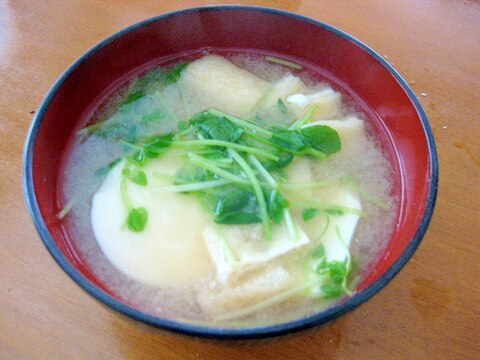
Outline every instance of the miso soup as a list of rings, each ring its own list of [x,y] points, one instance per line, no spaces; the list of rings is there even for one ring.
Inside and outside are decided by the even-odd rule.
[[[239,326],[266,325],[294,319],[329,306],[353,293],[356,285],[382,250],[391,231],[397,200],[391,195],[392,179],[390,165],[367,118],[335,84],[320,80],[309,70],[277,58],[258,55],[229,53],[224,55],[202,54],[192,59],[154,68],[132,79],[113,94],[77,132],[70,151],[65,158],[62,211],[58,215],[73,234],[80,257],[94,269],[96,276],[124,301],[146,312],[166,318],[218,326]]]

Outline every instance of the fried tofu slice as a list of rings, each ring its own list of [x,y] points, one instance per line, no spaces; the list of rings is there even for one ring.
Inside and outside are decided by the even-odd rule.
[[[202,108],[214,108],[238,116],[243,117],[250,113],[255,104],[267,93],[271,86],[269,82],[261,79],[249,72],[238,67],[223,57],[216,55],[209,55],[193,62],[185,68],[179,81],[186,94],[193,97],[199,104]]]
[[[272,227],[272,240],[266,241],[263,237],[263,228],[259,225],[242,225],[214,226],[207,227],[203,233],[205,243],[217,271],[217,280],[223,284],[231,278],[238,278],[245,272],[257,267],[265,267],[273,260],[278,257],[298,249],[309,243],[309,239],[303,231],[297,224],[295,225],[297,238],[296,240],[291,239],[288,231],[284,222]]]
[[[233,284],[226,284],[215,287],[209,287],[200,292],[198,297],[198,301],[203,311],[210,317],[214,319],[224,316],[228,316],[228,313],[243,309],[256,304],[278,294],[288,290],[296,285],[296,279],[280,265],[266,270],[247,279],[242,282]]]

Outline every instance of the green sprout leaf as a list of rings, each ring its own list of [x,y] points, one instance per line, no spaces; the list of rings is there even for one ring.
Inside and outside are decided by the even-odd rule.
[[[214,222],[222,224],[247,224],[258,223],[262,221],[259,215],[259,207],[254,193],[248,190],[239,188],[229,187],[230,191],[227,191],[218,201],[215,211]]]
[[[148,183],[146,175],[143,170],[134,170],[132,171],[131,171],[128,177],[130,181],[141,186],[146,186]]]
[[[144,165],[145,161],[145,151],[143,150],[138,150],[140,151],[136,151],[132,156],[127,157],[127,160],[132,163],[140,167]]]
[[[343,292],[341,287],[337,285],[331,284],[325,284],[320,286],[320,288],[324,295],[325,299],[337,298],[341,296]]]
[[[337,152],[341,150],[341,142],[337,131],[330,127],[325,125],[315,125],[311,126],[305,127],[300,130],[301,137],[304,143],[326,154],[331,154]]]
[[[325,249],[323,245],[321,244],[313,250],[311,254],[311,257],[314,258],[321,258],[325,256]]]
[[[177,125],[178,131],[181,132],[187,130],[189,126],[187,122],[183,121],[179,121]]]
[[[144,151],[146,156],[150,158],[157,158],[161,154],[165,152],[168,147],[172,144],[173,138],[173,134],[166,134],[168,135],[163,135],[155,137],[149,139],[149,141],[143,144]]]
[[[160,109],[156,109],[144,115],[143,114],[140,120],[142,122],[150,122],[158,120],[164,117],[164,115]]]
[[[346,263],[336,260],[333,261],[329,263],[329,271],[332,281],[336,284],[341,284],[347,275]]]
[[[140,232],[144,230],[145,226],[148,221],[148,214],[147,210],[143,207],[138,207],[140,208],[134,208],[130,209],[128,214],[127,223],[128,229],[134,232]]]
[[[202,168],[195,166],[188,166],[178,170],[175,176],[175,184],[179,184],[196,183],[215,179],[212,173]]]
[[[236,142],[240,139],[244,132],[243,129],[233,123],[224,117],[214,115],[206,111],[203,111],[193,116],[189,123],[197,127],[197,130],[204,138],[209,139],[226,141],[231,142]]]
[[[317,263],[313,266],[313,271],[319,274],[322,274],[328,271],[328,263],[325,257],[323,257],[319,260],[321,261]]]
[[[305,148],[305,143],[304,145],[303,139],[299,132],[295,131],[287,130],[280,130],[275,132],[270,140],[270,142],[279,146],[294,153],[298,153],[302,152]]]
[[[139,99],[145,96],[145,93],[142,91],[136,91],[130,94],[123,100],[122,105],[127,105],[134,102]]]
[[[136,80],[132,86],[133,89],[137,91],[143,91],[148,89],[154,85],[155,85],[162,82],[163,78],[163,70],[160,68],[155,68],[150,70],[145,74]]]
[[[277,161],[270,160],[266,160],[262,162],[262,166],[267,170],[269,171],[273,171],[282,169],[288,165],[290,164],[293,159],[293,155],[289,153],[285,153],[281,155],[279,155],[279,160]]]
[[[288,208],[289,203],[276,189],[270,192],[268,204],[267,203],[268,208],[268,212],[270,217],[272,221],[278,224],[283,220],[284,214],[284,209]]]
[[[288,114],[288,110],[285,104],[280,97],[277,101],[277,104],[281,112],[281,113],[286,114]]]
[[[183,62],[185,63],[177,64],[169,68],[163,75],[164,82],[168,85],[175,83],[178,81],[181,75],[184,70],[190,63],[191,62]]]
[[[134,183],[139,185],[142,186],[146,186],[148,183],[147,178],[145,173],[141,170],[136,169],[132,170],[127,167],[125,167],[122,171],[122,176],[126,178]]]
[[[99,177],[103,177],[116,165],[121,161],[121,158],[118,158],[114,160],[107,165],[99,168],[95,171],[94,176]]]
[[[318,213],[318,209],[314,208],[307,208],[302,211],[302,219],[305,221],[307,221],[311,219]]]

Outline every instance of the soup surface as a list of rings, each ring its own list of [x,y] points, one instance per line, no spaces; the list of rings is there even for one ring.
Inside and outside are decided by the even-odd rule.
[[[221,326],[242,326],[263,325],[287,321],[323,308],[352,295],[358,282],[382,250],[390,233],[397,200],[391,195],[392,181],[390,166],[367,119],[335,85],[322,81],[300,66],[277,58],[248,54],[203,54],[195,59],[155,68],[133,79],[116,91],[76,135],[71,149],[65,158],[64,177],[61,193],[64,203],[59,215],[70,232],[81,257],[108,288],[126,302],[146,312],[172,319]]]

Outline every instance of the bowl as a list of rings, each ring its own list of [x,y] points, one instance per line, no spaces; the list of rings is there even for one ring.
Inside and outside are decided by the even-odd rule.
[[[29,130],[24,151],[24,190],[29,210],[39,234],[49,252],[64,271],[87,292],[111,308],[132,318],[154,326],[179,332],[209,337],[240,338],[272,336],[310,327],[329,321],[349,311],[370,298],[385,286],[401,269],[412,255],[423,237],[433,212],[437,190],[438,168],[433,136],[425,114],[411,89],[397,71],[379,55],[360,41],[345,33],[324,23],[285,11],[249,6],[211,6],[184,10],[158,16],[131,26],[111,36],[89,50],[71,65],[59,78],[47,94],[35,115]],[[354,99],[368,115],[379,135],[395,173],[394,190],[400,200],[393,231],[385,250],[366,277],[359,283],[353,296],[322,311],[280,324],[239,328],[225,328],[166,319],[141,311],[112,293],[83,260],[69,234],[57,216],[59,209],[58,187],[62,157],[75,128],[115,89],[129,78],[160,63],[203,50],[215,51],[228,49],[278,56],[316,69]]]

